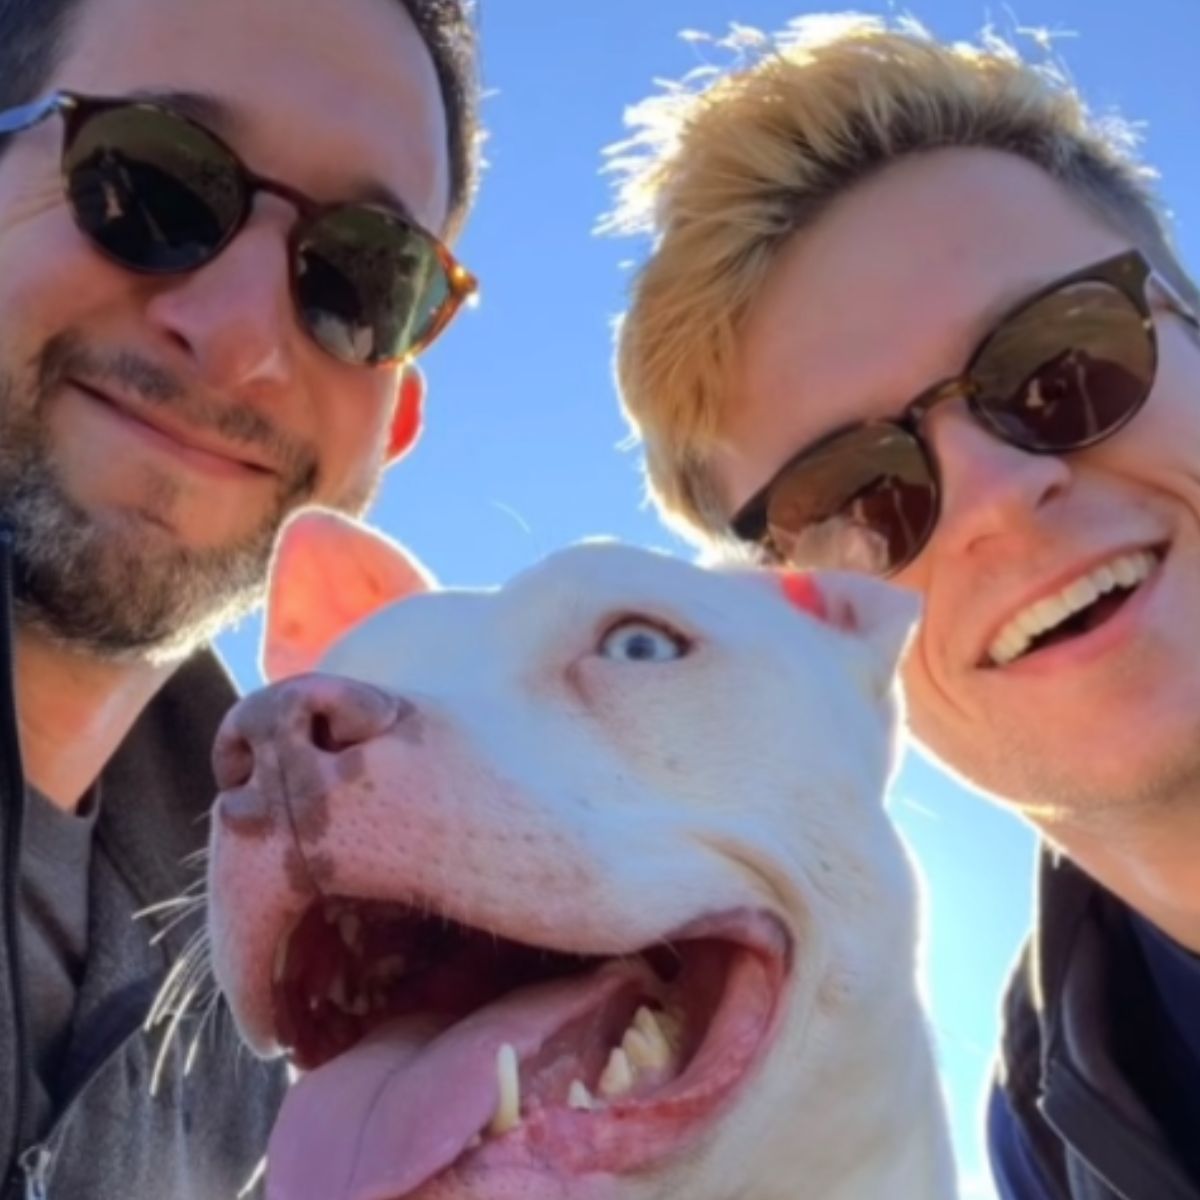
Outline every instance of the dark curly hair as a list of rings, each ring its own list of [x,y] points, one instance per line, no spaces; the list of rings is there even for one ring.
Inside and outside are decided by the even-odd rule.
[[[476,153],[478,126],[477,54],[473,0],[400,0],[429,48],[438,75],[446,110],[451,178],[450,209],[446,227],[451,234],[461,226],[471,202],[476,181]],[[0,110],[34,100],[46,87],[64,49],[71,24],[85,0],[0,0]]]

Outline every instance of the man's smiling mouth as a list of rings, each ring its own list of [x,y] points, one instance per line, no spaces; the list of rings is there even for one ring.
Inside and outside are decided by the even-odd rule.
[[[120,418],[150,435],[189,460],[212,469],[261,475],[272,474],[272,469],[261,455],[214,437],[191,426],[165,417],[159,412],[82,381],[71,380],[75,387],[93,401]]]
[[[982,666],[1003,667],[1047,647],[1091,631],[1111,618],[1152,574],[1164,556],[1165,547],[1120,553],[1092,568],[1049,596],[1045,596],[1020,610],[1004,624],[989,645]]]

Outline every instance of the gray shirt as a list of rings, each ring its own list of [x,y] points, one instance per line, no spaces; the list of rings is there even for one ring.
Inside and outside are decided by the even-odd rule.
[[[165,974],[204,919],[200,910],[168,931],[168,921],[135,920],[135,914],[185,891],[202,874],[195,862],[207,839],[207,817],[216,789],[209,761],[217,726],[235,697],[227,677],[210,653],[178,668],[102,772],[102,793],[86,869],[71,873],[71,880],[86,880],[86,954],[75,992],[66,1047],[60,1051],[54,1083],[58,1092],[49,1122],[33,1102],[19,1112],[14,1104],[21,1058],[12,1021],[14,976],[5,938],[0,938],[0,1175],[16,1170],[17,1185],[3,1196],[46,1195],[51,1200],[236,1200],[263,1156],[287,1076],[281,1063],[260,1064],[240,1048],[227,1010],[220,1005],[206,1023],[200,1051],[188,1072],[188,1047],[201,1028],[197,1014],[164,1051],[159,1030],[148,1036],[141,1028]],[[0,899],[5,889],[6,855],[0,854]],[[26,1039],[31,1058],[40,1058],[37,1037]],[[153,1095],[149,1087],[161,1060],[160,1087]],[[21,889],[30,857],[22,844]],[[23,903],[17,911],[23,932],[28,925]],[[36,1020],[32,1002],[25,1007],[30,1025]],[[150,943],[161,924],[164,938]]]
[[[27,1011],[35,1065],[35,1103],[38,1128],[42,1130],[65,1098],[59,1094],[58,1071],[70,1038],[77,993],[82,978],[88,943],[88,880],[94,830],[99,810],[99,789],[93,787],[75,812],[65,812],[31,787],[27,792],[22,864],[20,914],[27,993]]]

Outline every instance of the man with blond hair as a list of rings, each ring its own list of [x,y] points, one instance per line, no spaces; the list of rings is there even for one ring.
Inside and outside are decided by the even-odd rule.
[[[1130,139],[1092,120],[1080,99],[1055,73],[1028,65],[1004,45],[942,46],[911,25],[828,18],[798,23],[736,71],[642,104],[616,222],[656,235],[619,334],[618,371],[625,409],[644,443],[652,492],[668,520],[705,543],[748,546],[768,562],[866,571],[923,594],[925,614],[903,671],[914,735],[942,764],[1032,821],[1043,838],[1036,925],[1011,984],[987,1129],[999,1189],[1005,1198],[1196,1200],[1200,1192],[1200,661],[1195,648],[1200,596],[1200,296],[1178,259]]]

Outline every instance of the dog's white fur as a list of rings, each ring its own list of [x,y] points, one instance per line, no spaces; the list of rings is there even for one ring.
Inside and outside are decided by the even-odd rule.
[[[532,1181],[522,1194],[653,1200],[949,1200],[954,1191],[941,1095],[914,977],[918,921],[914,874],[882,802],[894,764],[897,716],[894,670],[915,618],[915,603],[895,588],[847,576],[821,575],[816,582],[834,619],[823,622],[789,604],[775,575],[702,570],[668,557],[605,543],[561,551],[495,593],[431,592],[382,606],[320,657],[320,669],[402,695],[415,706],[423,730],[419,742],[383,736],[363,747],[374,790],[341,797],[331,776],[329,820],[318,841],[332,892],[434,897],[441,910],[470,925],[502,922],[504,935],[567,950],[614,954],[637,950],[707,912],[749,907],[773,912],[792,933],[794,956],[780,1035],[734,1104],[686,1154],[652,1173],[542,1193]],[[287,880],[288,836],[242,839],[214,821],[211,926],[217,975],[251,1044],[270,1051],[266,991],[273,938],[309,902]],[[645,622],[683,634],[691,648],[672,661],[627,661],[609,656],[621,643],[623,622]],[[325,551],[316,573],[335,595],[343,575],[378,555],[359,546],[335,564]],[[489,1196],[478,1178],[460,1191],[452,1180],[420,1196]],[[294,604],[289,634],[275,631],[274,662],[306,666],[283,645],[296,629]],[[418,575],[404,567],[390,590],[419,592]],[[279,571],[275,596],[283,597],[295,564]]]

